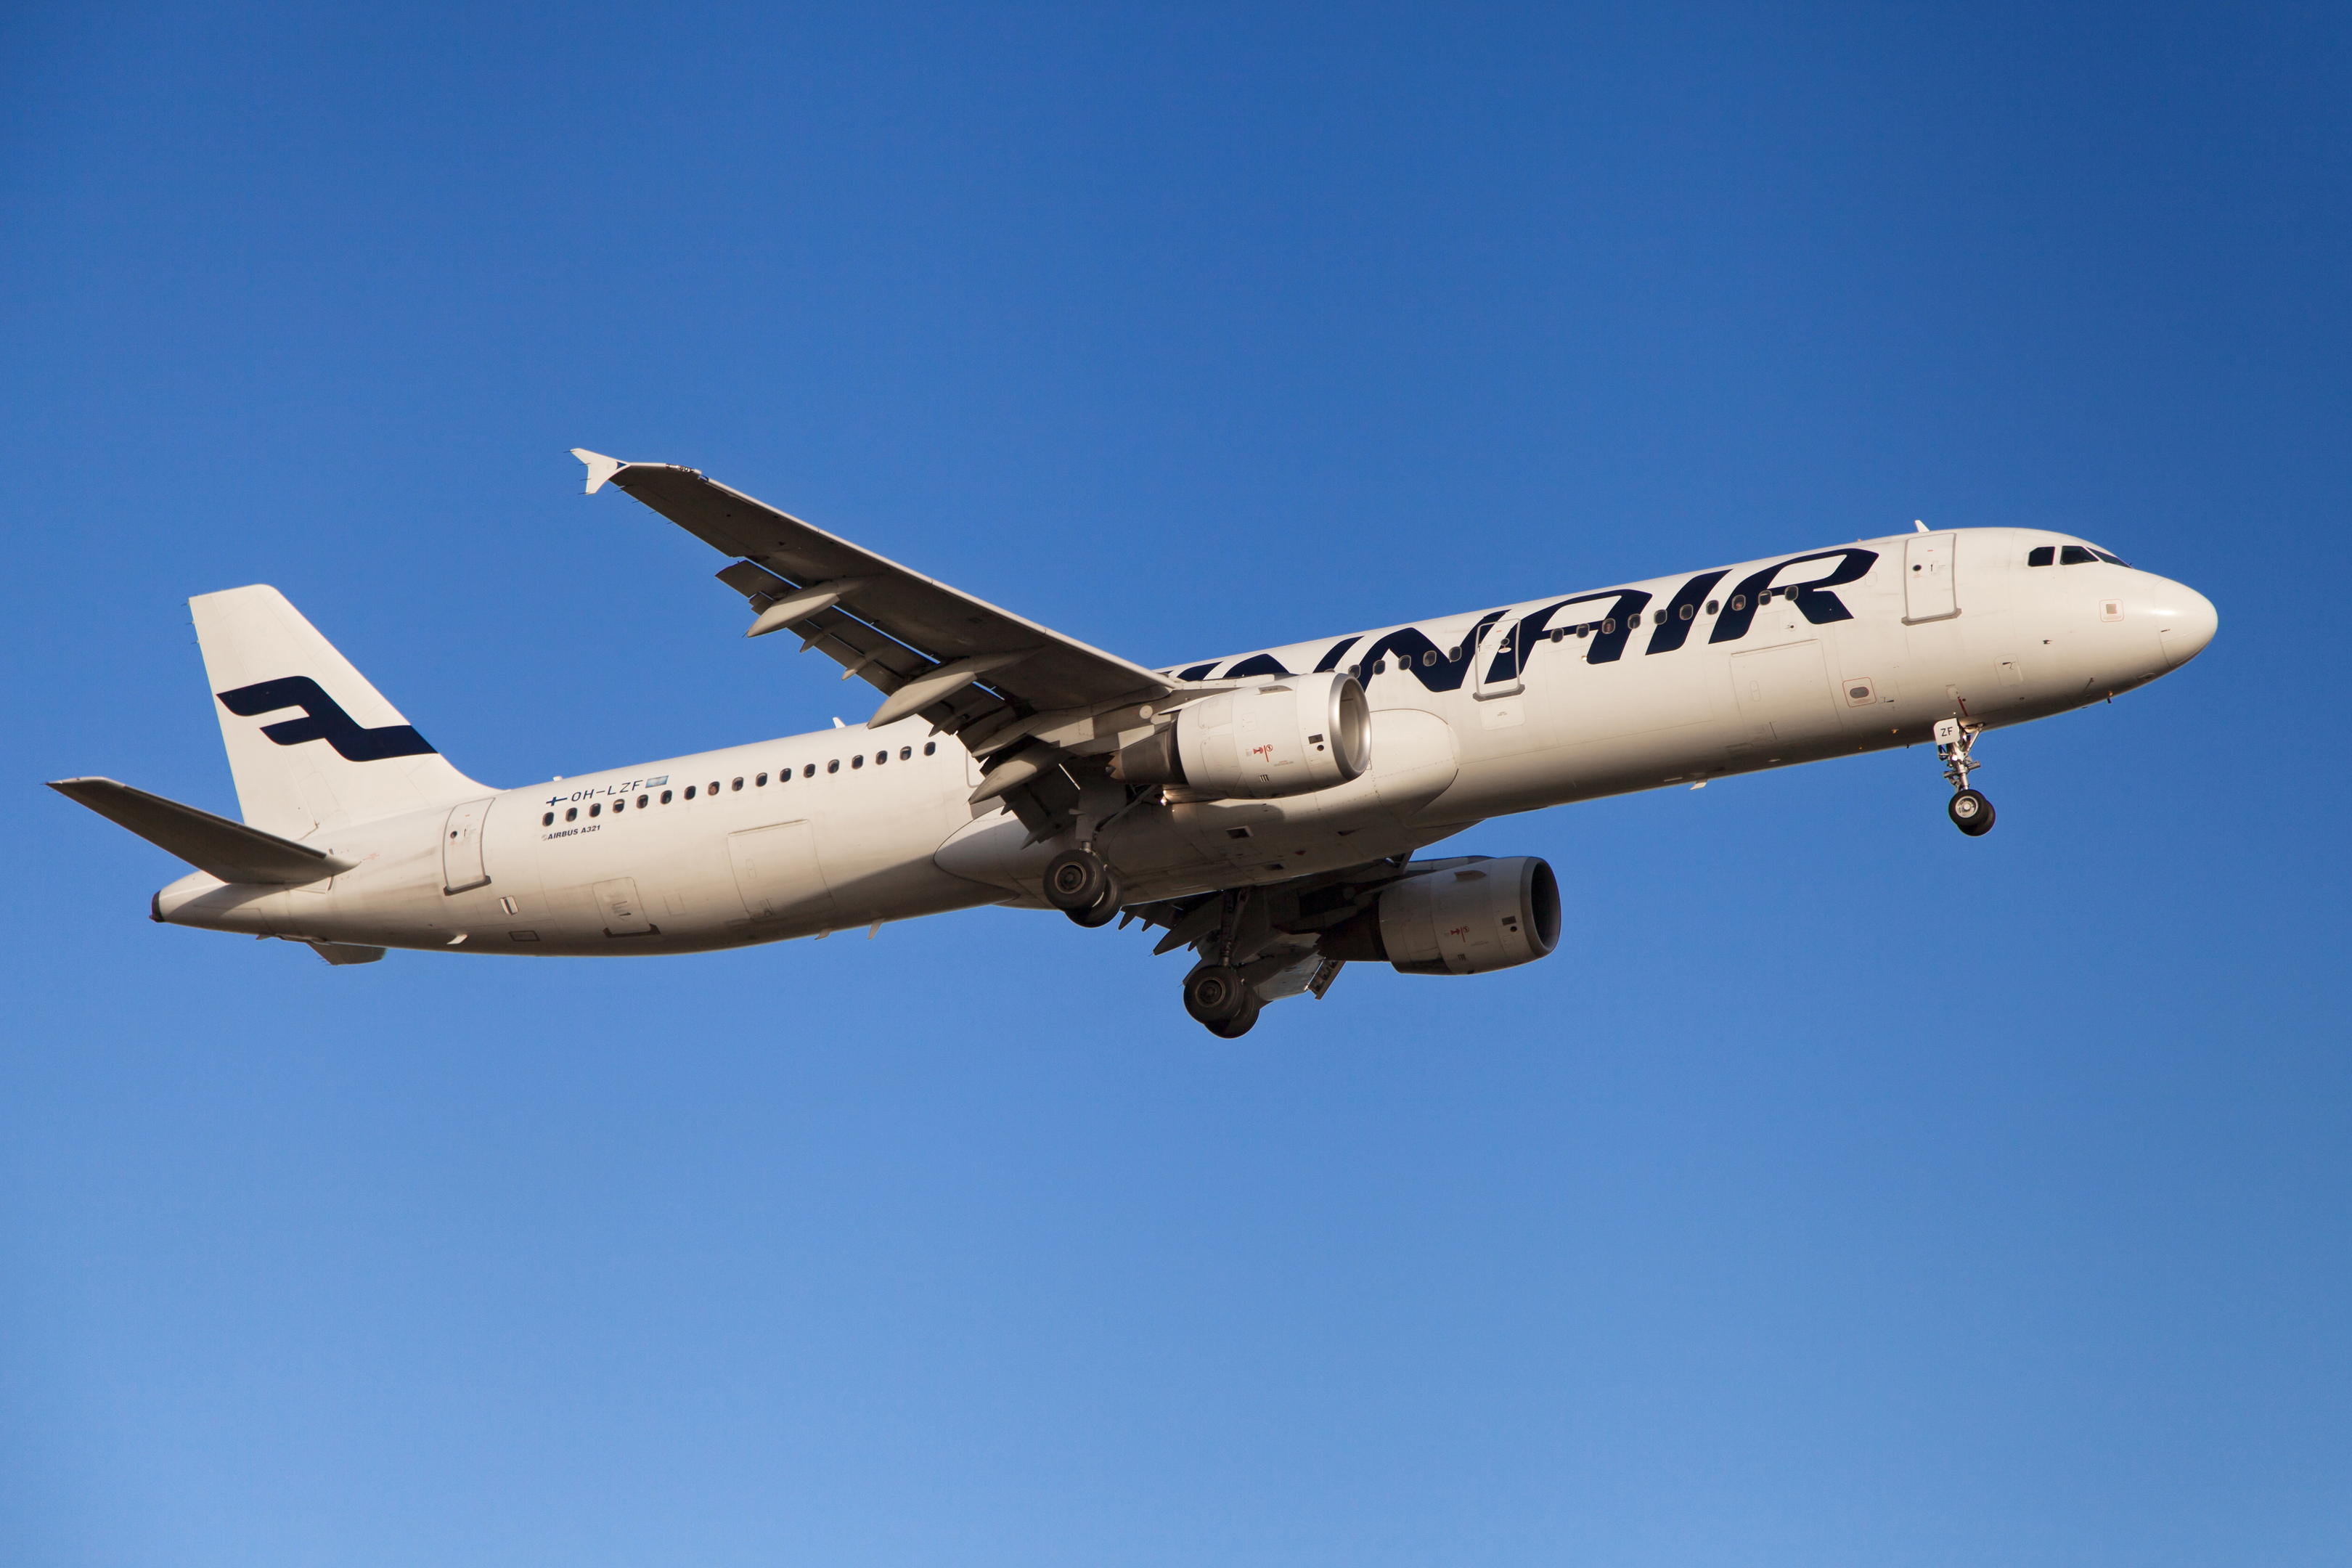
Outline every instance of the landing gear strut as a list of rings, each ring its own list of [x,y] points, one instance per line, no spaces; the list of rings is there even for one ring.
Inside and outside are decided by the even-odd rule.
[[[1951,820],[1963,833],[1975,837],[1991,830],[1995,820],[1994,809],[1986,796],[1968,784],[1969,774],[1980,765],[1970,754],[1973,743],[1984,726],[1963,719],[1946,719],[1936,723],[1935,735],[1938,758],[1945,763],[1944,776],[1955,791],[1947,808]]]

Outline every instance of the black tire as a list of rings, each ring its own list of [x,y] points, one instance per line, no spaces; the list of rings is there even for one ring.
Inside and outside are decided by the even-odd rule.
[[[1068,911],[1068,917],[1081,928],[1095,929],[1109,923],[1120,911],[1123,891],[1116,872],[1106,868],[1104,890],[1097,904],[1088,910]]]
[[[1254,994],[1239,974],[1232,966],[1204,963],[1192,971],[1184,980],[1182,995],[1186,1010],[1197,1021],[1212,1027],[1228,1022],[1244,1013]]]
[[[1257,1021],[1264,1004],[1253,989],[1248,992],[1246,1003],[1242,1011],[1234,1017],[1223,1022],[1211,1023],[1206,1026],[1210,1032],[1223,1038],[1237,1038],[1248,1033]]]
[[[1972,837],[1981,836],[1992,827],[1995,818],[1994,809],[1990,802],[1980,793],[1972,789],[1964,789],[1955,793],[1948,806],[1948,814],[1953,822],[1963,833]]]
[[[1091,910],[1101,900],[1108,873],[1107,862],[1087,848],[1067,850],[1050,860],[1044,879],[1044,893],[1048,902],[1066,912],[1078,913]]]

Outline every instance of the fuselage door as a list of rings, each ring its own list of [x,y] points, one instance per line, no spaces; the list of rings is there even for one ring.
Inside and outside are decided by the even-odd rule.
[[[494,797],[459,805],[451,810],[446,821],[442,847],[445,894],[454,894],[488,884],[491,879],[486,869],[483,843],[486,818],[495,801]]]
[[[1906,625],[1950,618],[1958,615],[1955,570],[1956,533],[1916,533],[1906,540],[1905,570]]]
[[[592,888],[604,921],[604,933],[610,937],[651,933],[657,929],[646,917],[633,878],[621,878],[598,882]]]
[[[820,860],[813,825],[805,820],[731,833],[727,840],[738,889],[747,914],[754,920],[790,921],[829,930],[837,910]]]
[[[1736,705],[1748,728],[1748,741],[1771,760],[1780,754],[1771,748],[1803,748],[1839,734],[1840,721],[1831,698],[1825,664],[1818,641],[1808,641],[1734,655],[1730,662]]]
[[[1523,653],[1518,618],[1507,613],[1498,617],[1484,635],[1480,646],[1473,651],[1474,699],[1483,700],[1519,694],[1524,689],[1522,678]]]

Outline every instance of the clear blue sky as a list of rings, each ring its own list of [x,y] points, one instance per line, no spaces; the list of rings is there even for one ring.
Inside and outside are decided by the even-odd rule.
[[[2352,1554],[2352,1176],[2343,576],[2352,473],[2352,26],[2342,7],[997,9],[149,7],[129,3],[0,14],[0,376],[13,826],[0,1084],[0,1563],[146,1564],[2341,1564]],[[997,910],[724,956],[607,963],[408,956],[334,971],[300,948],[151,926],[145,902],[176,864],[37,785],[100,773],[220,810],[234,804],[184,598],[254,580],[278,584],[465,770],[501,785],[818,726],[858,699],[782,638],[751,643],[705,548],[618,496],[583,500],[570,446],[688,464],[995,601],[1152,665],[1931,523],[2063,527],[2208,593],[2222,626],[2193,667],[2126,700],[1985,743],[1995,834],[1957,835],[1919,751],[1489,823],[1461,847],[1550,858],[1574,905],[1558,956],[1475,982],[1361,970],[1228,1043],[1190,1023],[1147,940]]]

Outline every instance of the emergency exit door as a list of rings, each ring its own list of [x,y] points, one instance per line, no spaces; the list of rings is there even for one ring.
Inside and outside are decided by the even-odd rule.
[[[1505,611],[1479,640],[1473,651],[1473,698],[1482,701],[1523,692],[1521,634],[1518,619]]]
[[[1916,533],[1906,539],[1905,559],[1906,625],[1954,617],[1959,613],[1956,596],[1955,559],[1957,533]]]
[[[788,920],[829,925],[837,911],[818,852],[813,824],[804,820],[731,833],[727,840],[737,884],[747,915],[755,920]]]

